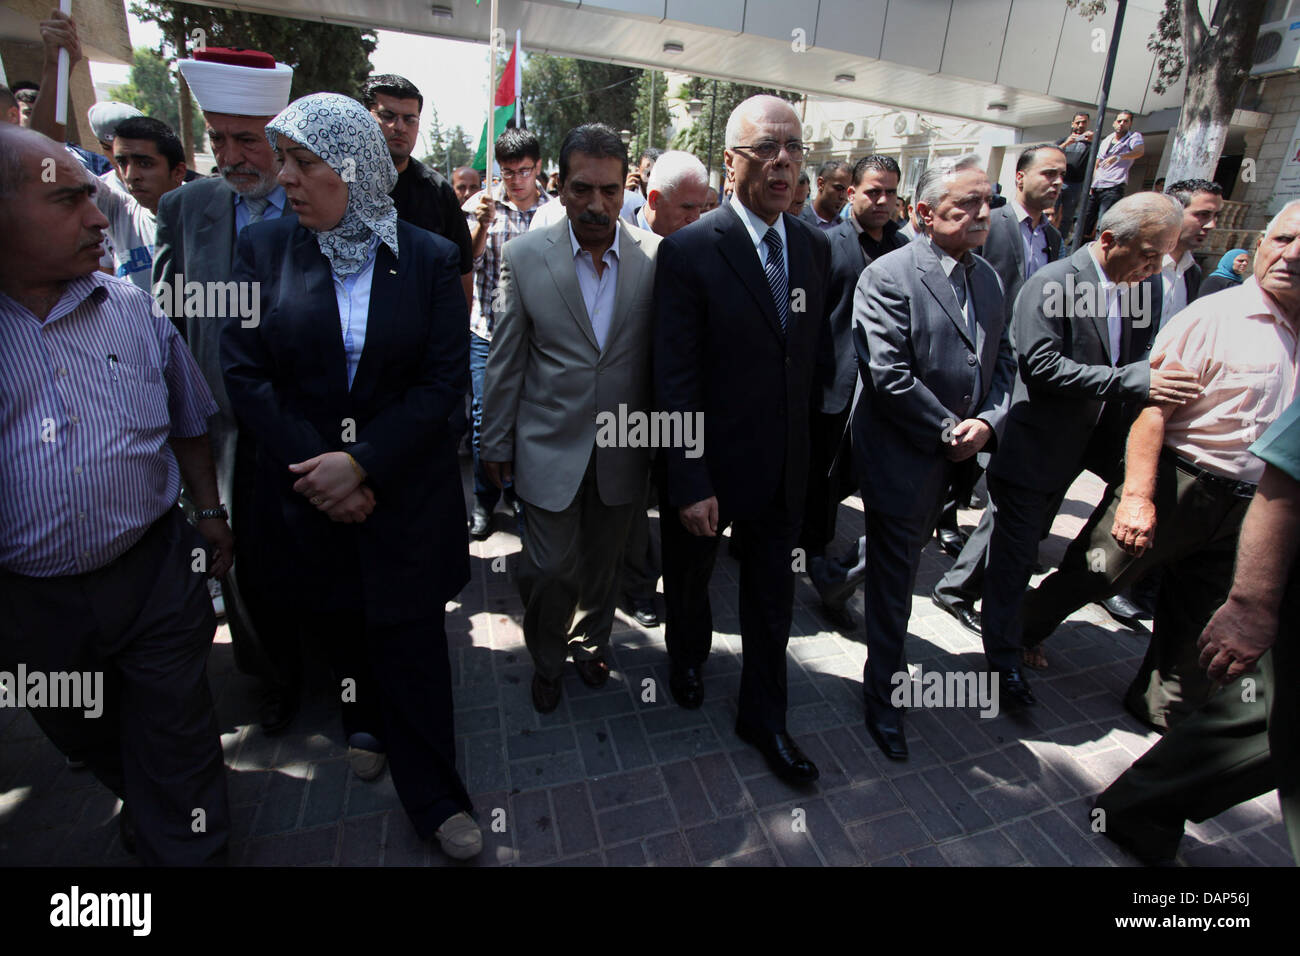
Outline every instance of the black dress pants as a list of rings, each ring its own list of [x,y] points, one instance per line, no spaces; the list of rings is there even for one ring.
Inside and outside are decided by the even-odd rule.
[[[104,567],[84,574],[38,578],[0,572],[0,669],[14,674],[22,663],[27,672],[102,674],[102,695],[97,714],[82,707],[32,706],[29,712],[57,748],[69,758],[83,761],[101,782],[129,805],[135,822],[139,858],[147,865],[199,865],[225,862],[230,820],[222,749],[205,668],[216,626],[204,572],[193,570],[193,549],[207,549],[203,540],[174,506],[128,551]]]

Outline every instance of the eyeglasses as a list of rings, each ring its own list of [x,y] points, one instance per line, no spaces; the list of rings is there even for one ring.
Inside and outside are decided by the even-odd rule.
[[[419,118],[419,114],[397,114],[385,109],[379,109],[373,112],[383,125],[393,125],[400,120],[405,126],[418,126]]]
[[[527,179],[531,177],[534,173],[536,166],[530,166],[512,170],[501,168],[501,176],[503,180]]]
[[[728,148],[748,150],[753,153],[756,158],[765,162],[776,159],[782,149],[782,145],[770,139],[756,144],[744,145],[735,145]],[[784,144],[784,149],[793,161],[798,162],[802,161],[807,145],[799,141],[792,140]]]

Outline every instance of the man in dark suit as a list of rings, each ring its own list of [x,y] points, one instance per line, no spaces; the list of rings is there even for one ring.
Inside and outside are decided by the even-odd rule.
[[[662,410],[703,420],[702,448],[668,447],[662,519],[667,644],[671,662],[670,689],[681,706],[697,707],[703,702],[702,666],[711,646],[712,622],[708,590],[720,533],[731,523],[741,531],[740,617],[743,657],[736,734],[759,749],[775,773],[792,783],[815,781],[819,772],[786,732],[786,660],[794,590],[793,552],[799,533],[810,452],[808,425],[825,322],[830,259],[828,244],[817,230],[786,214],[804,153],[798,116],[786,100],[756,95],[738,106],[727,123],[725,161],[735,188],[732,200],[661,242],[655,284],[654,372],[657,404]]]
[[[1124,429],[1117,412],[1124,403],[1148,398],[1156,402],[1179,401],[1196,393],[1198,387],[1189,372],[1150,371],[1143,348],[1135,346],[1135,328],[1148,318],[1131,294],[1175,244],[1182,212],[1166,197],[1144,192],[1118,201],[1101,220],[1100,237],[1066,259],[1047,265],[1025,283],[1017,300],[1011,326],[1019,370],[1004,435],[987,473],[991,503],[980,523],[990,522],[981,632],[990,666],[1000,672],[1002,698],[1021,706],[1036,702],[1021,672],[1020,610],[1042,536],[1072,482],[1084,467],[1100,474],[1112,473],[1117,463],[1097,460],[1115,445],[1112,432]]]
[[[832,308],[823,335],[830,335],[835,362],[833,376],[823,379],[810,421],[812,452],[800,546],[805,550],[808,576],[820,595],[823,615],[841,630],[851,630],[855,624],[845,605],[849,595],[861,580],[861,574],[847,576],[837,562],[827,560],[824,549],[834,537],[838,503],[854,490],[847,424],[858,378],[857,356],[852,341],[853,298],[860,274],[873,260],[907,244],[908,239],[900,233],[900,223],[893,218],[900,172],[897,163],[888,156],[872,155],[856,161],[847,195],[851,210],[850,218],[825,232],[831,246],[831,282],[826,297]],[[855,542],[852,555],[856,563],[858,549]]]
[[[863,680],[867,730],[888,758],[907,759],[901,709],[890,705],[892,687],[906,670],[904,647],[913,588],[923,546],[932,530],[954,467],[990,445],[1005,415],[1014,371],[1000,284],[990,265],[972,252],[987,236],[991,187],[975,155],[929,167],[918,182],[917,207],[928,234],[867,267],[859,280],[854,302],[854,338],[863,384],[853,418],[853,447],[866,515],[866,636],[868,655]]]
[[[1062,239],[1045,215],[1059,197],[1066,165],[1065,153],[1049,145],[1029,147],[1017,160],[1015,196],[1008,203],[991,211],[987,237],[978,252],[994,269],[1003,285],[1006,321],[1010,323],[1014,301],[1026,279],[1058,257]],[[968,539],[957,526],[957,510],[964,506],[980,477],[982,460],[972,457],[955,468],[953,483],[935,530],[941,549],[957,560],[935,589],[936,602],[967,627],[978,634],[978,615],[973,605],[982,592],[988,538],[976,531],[975,543],[963,554]]]
[[[260,678],[263,697],[257,717],[265,733],[277,733],[288,727],[298,707],[300,664],[296,629],[279,612],[279,601],[263,585],[267,572],[257,524],[242,520],[253,500],[255,450],[252,441],[241,441],[236,418],[226,392],[219,352],[219,336],[225,313],[208,315],[205,297],[187,305],[183,287],[195,282],[208,289],[231,282],[236,238],[250,223],[282,217],[295,218],[276,179],[276,161],[265,134],[265,125],[287,104],[293,70],[264,53],[208,49],[179,64],[200,106],[220,175],[195,181],[166,194],[159,203],[152,278],[155,294],[161,285],[171,290],[172,317],[199,365],[220,409],[211,422],[210,434],[221,499],[230,512],[239,550],[234,567],[222,580],[222,594],[238,667]]]

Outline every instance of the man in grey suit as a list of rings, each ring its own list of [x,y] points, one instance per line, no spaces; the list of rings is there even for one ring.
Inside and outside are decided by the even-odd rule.
[[[1053,207],[1059,196],[1066,167],[1066,154],[1052,145],[1030,147],[1017,160],[1015,194],[1008,203],[991,211],[988,235],[978,253],[991,264],[1003,284],[1006,321],[1010,322],[1015,299],[1026,279],[1059,256],[1061,236],[1046,218],[1045,211]],[[958,469],[935,531],[942,551],[957,559],[935,589],[934,601],[969,629],[979,634],[979,617],[973,606],[982,592],[987,545],[986,525],[978,526],[968,550],[966,536],[958,529],[957,514],[979,479],[983,462],[971,459]]]
[[[300,667],[296,633],[278,617],[276,596],[259,592],[258,560],[265,552],[257,543],[256,527],[240,521],[241,512],[251,515],[254,452],[250,441],[241,442],[237,423],[225,388],[219,352],[219,336],[235,299],[209,293],[232,281],[234,247],[240,231],[254,221],[294,215],[277,180],[277,163],[263,129],[287,105],[293,70],[263,52],[208,49],[179,64],[201,108],[220,175],[195,181],[166,194],[159,203],[152,278],[155,295],[163,288],[172,318],[186,340],[219,406],[209,431],[221,500],[230,512],[237,543],[235,566],[222,581],[222,592],[237,663],[241,670],[262,677],[264,696],[258,718],[264,730],[271,734],[287,728],[296,710]],[[205,293],[195,301],[184,293],[196,284]]]
[[[1022,652],[1021,607],[1041,538],[1074,479],[1084,468],[1105,475],[1116,467],[1106,459],[1115,443],[1112,432],[1125,426],[1118,413],[1128,401],[1180,402],[1198,394],[1197,378],[1190,372],[1150,370],[1141,338],[1151,311],[1135,293],[1176,241],[1183,211],[1174,200],[1157,194],[1143,193],[1121,199],[1101,218],[1099,238],[1063,260],[1047,265],[1025,283],[1017,300],[1011,325],[1019,369],[1002,442],[987,471],[990,505],[980,522],[989,538],[981,631],[990,665],[1001,673],[1001,696],[1020,706],[1036,702],[1020,672]]]
[[[535,666],[531,696],[536,710],[547,714],[559,705],[563,664],[570,651],[583,682],[602,687],[610,672],[605,656],[614,616],[619,569],[631,521],[645,500],[654,424],[646,419],[651,406],[651,308],[658,236],[618,221],[628,163],[626,149],[616,131],[602,124],[586,124],[567,133],[559,155],[559,179],[566,215],[563,222],[516,237],[503,247],[493,344],[486,367],[481,455],[488,478],[500,487],[510,478],[525,507],[520,590],[525,609],[524,633]]]
[[[901,709],[891,705],[892,687],[907,676],[904,648],[912,594],[922,549],[932,530],[954,467],[990,445],[1005,416],[1014,372],[1000,283],[991,266],[971,251],[986,240],[992,189],[975,155],[929,167],[917,183],[917,207],[928,234],[870,264],[859,278],[854,305],[854,340],[863,382],[853,419],[853,447],[866,515],[866,636],[868,655],[863,679],[867,730],[888,758],[907,759]]]

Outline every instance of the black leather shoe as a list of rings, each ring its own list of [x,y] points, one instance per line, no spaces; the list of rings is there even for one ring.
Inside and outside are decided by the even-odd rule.
[[[874,705],[864,696],[865,724],[867,731],[885,756],[893,760],[902,761],[908,759],[909,753],[903,726],[903,710],[894,707]]]
[[[982,623],[980,613],[967,605],[952,603],[946,600],[937,592],[933,592],[931,596],[934,604],[955,618],[969,631],[977,635],[982,635]]]
[[[701,667],[691,666],[679,669],[674,668],[670,674],[669,688],[674,699],[681,708],[692,710],[698,709],[704,701],[704,690]]]
[[[1147,866],[1156,867],[1171,867],[1175,865],[1178,844],[1182,837],[1184,827],[1180,825],[1158,823],[1153,820],[1120,818],[1097,803],[1089,815],[1089,823],[1093,824],[1098,818],[1097,810],[1101,812],[1099,832]]]
[[[136,837],[136,830],[133,817],[129,810],[128,806],[124,803],[118,817],[119,837],[123,849],[130,855],[136,855],[137,850]]]
[[[633,618],[641,625],[648,628],[657,627],[660,621],[653,599],[631,598],[628,602]]]
[[[823,601],[817,604],[816,609],[822,618],[836,630],[848,634],[856,631],[857,627],[856,619],[846,606],[837,606],[829,604]]]
[[[1143,616],[1143,611],[1123,594],[1116,594],[1101,602],[1102,606],[1113,619],[1129,628],[1136,628],[1139,624],[1139,618]]]
[[[535,672],[532,680],[531,689],[532,702],[537,711],[544,714],[553,712],[557,708],[561,698],[562,680],[551,681]]]
[[[475,504],[470,519],[469,532],[472,539],[482,541],[489,537],[491,532],[491,515],[480,504]]]
[[[1010,702],[1013,707],[1025,707],[1035,705],[1037,701],[1019,667],[1013,667],[999,673],[1000,693],[1002,699]]]
[[[278,687],[267,690],[258,711],[258,721],[264,734],[271,736],[277,735],[288,729],[297,713],[299,702],[297,693]]]
[[[955,559],[959,556],[969,537],[959,530],[955,531],[947,528],[936,528],[936,536],[940,549],[947,555]]]
[[[738,722],[736,726],[736,733],[740,739],[756,748],[765,758],[771,770],[779,777],[789,783],[806,784],[816,781],[820,775],[817,767],[800,749],[787,733],[776,733],[757,730]]]
[[[593,688],[603,687],[608,681],[610,671],[608,663],[601,657],[573,661],[581,679],[586,685]]]

